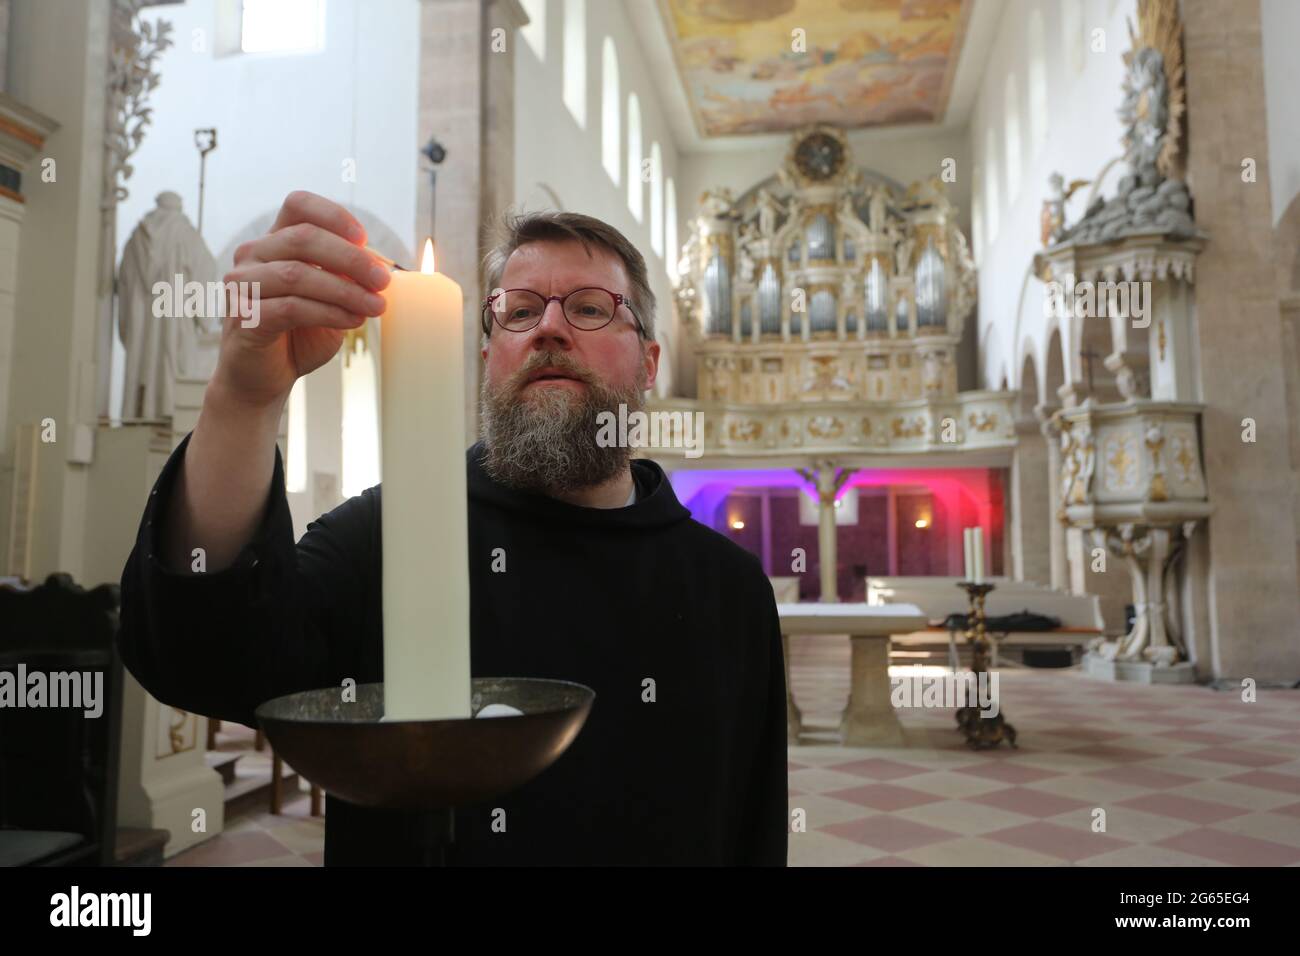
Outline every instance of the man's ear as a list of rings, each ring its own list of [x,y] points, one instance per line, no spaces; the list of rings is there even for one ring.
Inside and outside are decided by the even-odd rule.
[[[646,374],[645,387],[647,391],[652,389],[655,383],[660,355],[660,345],[655,341],[649,341],[643,348],[643,361]]]

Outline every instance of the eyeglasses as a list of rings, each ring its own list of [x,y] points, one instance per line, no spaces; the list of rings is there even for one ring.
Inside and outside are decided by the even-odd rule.
[[[510,332],[526,332],[538,326],[550,301],[558,301],[567,322],[576,329],[583,331],[598,331],[611,323],[620,305],[626,307],[634,320],[640,335],[645,338],[644,327],[631,309],[627,296],[597,287],[587,287],[572,291],[566,295],[545,297],[528,289],[510,289],[497,292],[484,298],[482,314],[482,326],[485,335],[489,335],[493,318],[500,327]]]

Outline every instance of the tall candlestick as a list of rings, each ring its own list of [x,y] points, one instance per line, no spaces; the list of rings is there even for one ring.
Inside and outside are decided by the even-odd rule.
[[[434,271],[432,242],[426,241],[421,271],[394,272],[382,293],[388,304],[380,321],[381,363],[382,577],[385,720],[424,720],[469,717],[471,687],[463,346],[463,295],[458,284]]]
[[[984,581],[984,552],[983,529],[977,526],[973,530],[973,544],[972,548],[974,561],[974,582],[981,585]]]
[[[974,571],[973,556],[973,536],[971,528],[963,528],[963,535],[964,560],[963,575],[965,580],[974,582],[972,576]]]

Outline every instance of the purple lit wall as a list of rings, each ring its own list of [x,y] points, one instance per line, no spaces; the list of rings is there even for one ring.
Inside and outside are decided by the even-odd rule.
[[[862,600],[864,575],[958,575],[962,573],[962,527],[983,526],[988,552],[984,559],[991,575],[1003,573],[1002,555],[1004,511],[1001,472],[993,469],[873,469],[856,472],[845,487],[859,489],[858,524],[837,526],[837,580],[842,600]],[[801,576],[801,601],[819,598],[818,528],[800,524],[797,494],[815,495],[812,487],[790,469],[678,471],[669,476],[677,496],[699,522],[723,534],[763,559],[762,498],[766,489],[769,499],[769,576],[790,575],[791,549],[804,548],[808,566]],[[894,502],[893,545],[891,549],[889,507],[891,489]]]

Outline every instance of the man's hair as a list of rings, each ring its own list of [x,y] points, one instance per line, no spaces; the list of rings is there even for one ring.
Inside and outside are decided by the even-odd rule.
[[[654,341],[655,297],[649,285],[645,260],[635,246],[620,232],[612,226],[596,218],[578,213],[562,211],[515,213],[505,213],[496,224],[497,243],[484,257],[483,265],[486,287],[490,291],[498,288],[508,259],[515,250],[526,243],[538,241],[578,241],[590,255],[592,245],[604,248],[616,254],[623,262],[631,285],[626,294],[632,311],[640,322],[646,340]]]

